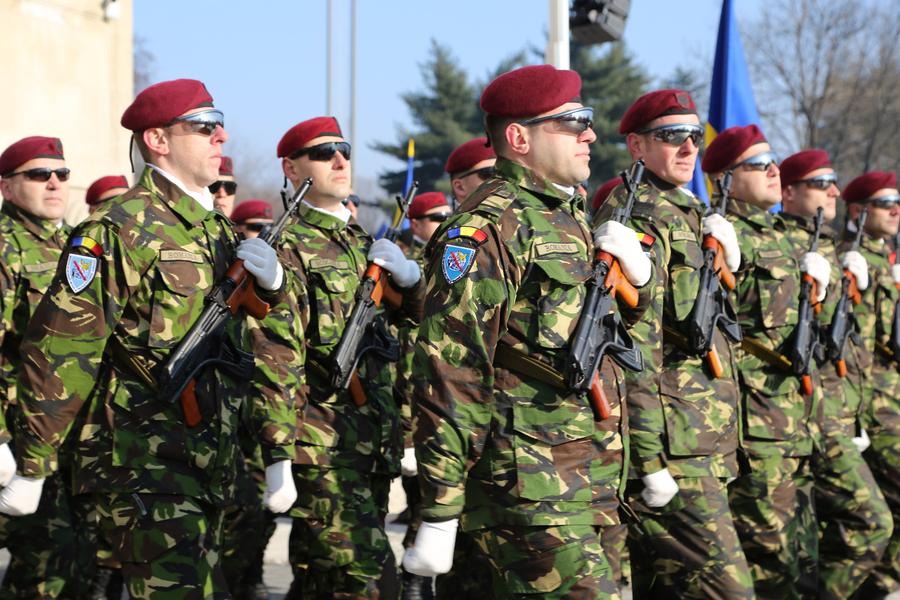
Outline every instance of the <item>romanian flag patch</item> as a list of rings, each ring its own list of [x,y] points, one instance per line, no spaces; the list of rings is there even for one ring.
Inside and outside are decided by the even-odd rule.
[[[478,245],[483,244],[487,239],[487,235],[485,232],[478,228],[470,226],[460,226],[458,227],[453,227],[447,231],[447,238],[452,240],[453,239],[464,238],[473,240]]]
[[[655,237],[648,234],[637,232],[637,236],[640,243],[644,246],[648,248],[652,247],[655,242]]]
[[[96,257],[100,258],[103,254],[103,249],[101,245],[90,237],[84,236],[79,236],[72,239],[71,244],[72,248],[82,248],[86,250]]]

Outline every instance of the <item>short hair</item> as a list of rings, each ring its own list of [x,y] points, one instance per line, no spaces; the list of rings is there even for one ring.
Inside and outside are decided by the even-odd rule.
[[[501,151],[507,147],[505,135],[505,131],[509,125],[517,121],[517,118],[505,117],[501,117],[490,115],[485,115],[484,122],[485,133],[496,155],[500,156]]]

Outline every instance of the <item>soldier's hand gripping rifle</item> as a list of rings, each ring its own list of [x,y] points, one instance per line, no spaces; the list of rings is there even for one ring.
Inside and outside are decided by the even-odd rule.
[[[704,263],[699,272],[700,281],[698,295],[691,312],[688,328],[688,336],[691,349],[706,358],[707,363],[714,378],[720,377],[724,371],[714,343],[715,330],[719,329],[733,342],[740,342],[742,338],[741,331],[728,298],[728,293],[736,287],[735,277],[725,263],[725,252],[718,240],[708,233],[702,240]],[[710,212],[724,216],[726,212],[732,181],[732,173],[729,169],[716,183],[720,196],[720,204]]]
[[[157,378],[160,397],[171,402],[179,397],[187,425],[193,427],[200,423],[202,417],[195,394],[196,377],[207,367],[216,366],[248,378],[252,375],[253,357],[245,352],[228,348],[228,344],[223,344],[222,335],[225,324],[242,310],[257,319],[265,318],[270,306],[258,297],[254,286],[255,278],[245,269],[243,260],[236,259],[205,300],[206,306],[200,316],[163,365]],[[307,178],[293,196],[280,218],[261,232],[259,238],[271,246],[276,245],[283,230],[297,212],[304,197],[312,185],[312,178]]]
[[[841,295],[834,312],[829,329],[828,342],[828,359],[834,361],[839,377],[845,377],[847,373],[846,363],[844,358],[848,339],[852,339],[855,344],[860,344],[858,324],[852,310],[852,306],[859,305],[862,300],[861,292],[858,288],[856,277],[845,267],[841,281]],[[858,230],[851,249],[857,252],[861,244],[868,209],[864,208],[859,217],[857,223]]]
[[[789,355],[795,374],[799,376],[801,381],[801,389],[804,395],[811,396],[813,392],[812,381],[810,376],[812,359],[821,354],[819,342],[819,330],[816,315],[821,312],[822,307],[818,299],[818,285],[814,278],[807,273],[803,273],[800,290],[799,317]],[[817,252],[821,228],[824,217],[824,211],[820,206],[817,210],[815,221],[815,231],[808,252],[812,253]]]
[[[599,367],[603,356],[607,353],[621,366],[632,371],[640,371],[644,368],[641,352],[635,345],[616,312],[611,311],[613,300],[618,296],[627,306],[636,307],[638,303],[638,292],[625,278],[618,260],[607,252],[598,250],[595,256],[592,275],[587,284],[588,289],[579,321],[573,335],[570,351],[565,363],[564,376],[567,384],[574,392],[588,395],[596,416],[602,421],[610,416],[610,407],[603,391],[599,375]],[[630,217],[635,202],[637,187],[643,178],[644,164],[641,159],[632,166],[630,173],[623,171],[621,175],[628,194],[625,204],[614,211],[612,220],[624,224]]]
[[[344,390],[349,387],[354,403],[358,406],[364,405],[366,400],[362,385],[356,372],[359,361],[367,351],[377,352],[388,360],[395,360],[399,357],[397,344],[376,321],[376,316],[383,299],[396,308],[402,304],[402,295],[389,285],[387,276],[382,267],[370,262],[367,267],[362,280],[355,294],[353,310],[346,324],[340,341],[331,357],[331,383],[335,390]],[[418,182],[414,182],[403,198],[398,198],[398,207],[393,224],[384,237],[395,242],[402,223],[417,192]]]

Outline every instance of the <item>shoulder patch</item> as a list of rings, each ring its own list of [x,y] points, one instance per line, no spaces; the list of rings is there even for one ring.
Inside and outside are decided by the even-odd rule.
[[[487,234],[480,229],[470,226],[460,226],[451,228],[447,232],[447,239],[451,239],[466,238],[475,241],[477,245],[483,244],[487,239]]]
[[[99,257],[103,255],[103,249],[101,245],[90,237],[84,236],[77,236],[71,240],[71,248],[83,248],[92,254],[96,257]]]
[[[441,259],[442,271],[448,283],[452,284],[464,277],[468,272],[473,264],[477,250],[476,248],[447,244],[444,248],[443,254]]]
[[[654,206],[652,203],[644,202],[638,202],[636,201],[633,206],[632,210],[631,217],[646,220],[652,221],[654,217]]]
[[[97,271],[98,261],[97,257],[70,253],[68,256],[65,271],[67,282],[74,293],[78,293],[88,286],[95,276]]]
[[[202,255],[185,251],[177,250],[161,250],[159,254],[160,261],[185,261],[195,263],[203,263],[204,259]]]

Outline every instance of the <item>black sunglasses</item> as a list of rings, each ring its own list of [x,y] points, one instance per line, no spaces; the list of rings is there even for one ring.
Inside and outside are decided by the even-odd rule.
[[[218,110],[209,110],[178,117],[172,120],[170,124],[183,123],[187,125],[192,132],[208,136],[212,135],[218,126],[224,128],[224,116],[222,112]]]
[[[836,186],[838,181],[837,174],[831,173],[797,181],[796,184],[804,184],[808,187],[823,191],[828,190],[832,185]]]
[[[540,117],[536,117],[517,122],[525,126],[531,126],[550,121],[556,123],[562,131],[578,135],[593,127],[593,108],[589,107],[579,107],[564,112]]]
[[[732,168],[742,167],[744,170],[753,171],[766,171],[771,167],[778,164],[778,157],[774,152],[766,151],[748,158],[734,165]]]
[[[416,217],[412,220],[425,220],[438,223],[446,221],[452,214],[449,212],[440,212],[442,213],[427,214],[420,217]]]
[[[456,179],[461,179],[467,177],[471,175],[476,175],[483,181],[488,179],[495,174],[496,170],[494,166],[489,166],[471,170],[463,173],[454,177]]]
[[[70,175],[70,169],[66,168],[53,169],[45,168],[35,168],[11,173],[3,176],[7,178],[22,174],[27,179],[33,181],[45,182],[49,181],[52,175],[55,174],[60,182],[64,182],[68,180]]]
[[[270,223],[253,222],[255,223],[247,223],[240,225],[244,228],[250,231],[259,232],[272,224]]]
[[[886,209],[890,209],[896,206],[900,203],[900,194],[893,194],[875,198],[871,198],[867,201],[876,208]]]
[[[238,186],[236,181],[224,181],[220,180],[215,182],[208,186],[209,191],[213,194],[216,194],[223,186],[227,195],[235,195]]]
[[[351,146],[349,142],[343,141],[341,142],[329,142],[316,145],[298,150],[289,156],[291,160],[296,159],[307,154],[311,161],[330,161],[338,151],[345,159],[350,161],[351,155]]]
[[[704,129],[699,125],[692,124],[676,123],[637,131],[638,134],[647,134],[652,135],[653,139],[675,146],[682,146],[689,138],[697,148],[702,148],[704,143]]]

